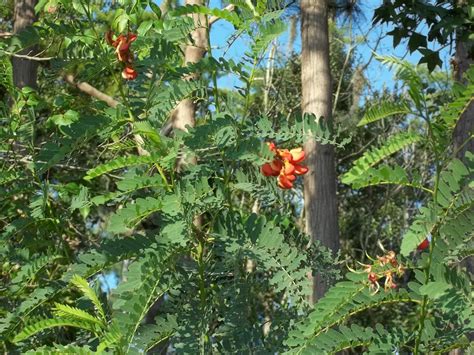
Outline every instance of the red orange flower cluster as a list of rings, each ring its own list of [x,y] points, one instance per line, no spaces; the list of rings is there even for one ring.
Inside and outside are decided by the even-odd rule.
[[[134,57],[133,53],[130,49],[131,43],[136,40],[137,36],[136,34],[130,33],[126,35],[120,34],[114,41],[112,32],[108,31],[105,37],[108,44],[116,48],[117,59],[126,65],[122,72],[122,77],[127,80],[133,80],[137,78],[138,74],[132,65]]]
[[[272,142],[266,144],[268,144],[270,150],[275,153],[275,157],[271,163],[266,163],[260,168],[264,176],[278,176],[278,186],[283,189],[291,189],[295,180],[297,175],[302,175],[308,172],[308,168],[298,163],[303,161],[305,157],[305,152],[300,148],[290,149],[292,150],[284,149],[277,149],[276,145]]]

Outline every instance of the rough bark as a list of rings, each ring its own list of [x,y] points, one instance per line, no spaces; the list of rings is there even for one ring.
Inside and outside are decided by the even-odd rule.
[[[474,139],[470,139],[470,136],[474,134],[474,103],[472,99],[469,105],[459,119],[453,133],[453,148],[456,153],[456,157],[462,161],[465,161],[465,153],[468,151],[474,154]],[[458,39],[456,42],[455,60],[454,77],[456,81],[462,82],[464,81],[463,76],[464,74],[474,62],[474,58],[470,57],[467,43],[464,42]],[[469,257],[462,263],[472,279],[474,274],[474,262],[473,257]],[[450,355],[458,355],[466,353],[463,349],[454,349],[449,352]],[[474,341],[474,332],[472,332],[467,335],[470,341]],[[460,1],[459,5],[462,5]]]
[[[38,62],[24,58],[14,57],[12,58],[13,74],[13,81],[15,86],[21,88],[27,86],[34,88],[37,86],[37,74]],[[15,34],[19,33],[27,27],[33,24],[36,20],[36,16],[34,8],[38,0],[16,0],[14,10],[14,24],[13,31]],[[25,55],[33,55],[37,50],[36,46],[24,49],[17,54]]]
[[[457,157],[463,161],[464,156],[467,151],[474,153],[474,139],[470,139],[465,145],[465,143],[474,132],[474,103],[472,99],[470,104],[461,116],[455,128],[453,136],[453,142],[455,151],[457,151]],[[455,60],[456,64],[455,77],[456,81],[462,82],[464,73],[469,69],[469,67],[473,62],[473,58],[470,58],[466,43],[457,40],[456,47]]]
[[[314,114],[327,120],[331,120],[331,81],[329,59],[328,12],[327,0],[302,0],[301,5],[302,64],[302,111]],[[330,145],[322,145],[311,139],[305,143],[304,148],[307,155],[306,161],[310,171],[305,175],[304,184],[304,196],[306,221],[305,226],[307,232],[313,241],[319,240],[323,245],[331,249],[334,253],[339,249],[339,240],[337,214],[336,187],[335,158],[334,148]],[[313,283],[313,302],[322,297],[327,290],[327,286],[321,274],[316,273]]]
[[[197,63],[202,59],[207,51],[208,43],[208,37],[207,21],[205,15],[201,14],[192,14],[196,29],[192,33],[192,43],[185,46],[185,55],[184,60],[185,64]],[[194,127],[195,123],[195,114],[196,110],[195,103],[190,99],[188,98],[181,101],[173,113],[172,118],[172,124],[174,128],[185,130],[187,125]],[[186,0],[185,5],[199,5],[204,6],[205,4],[203,0]],[[199,74],[195,73],[185,78],[188,80],[192,80],[197,78]]]

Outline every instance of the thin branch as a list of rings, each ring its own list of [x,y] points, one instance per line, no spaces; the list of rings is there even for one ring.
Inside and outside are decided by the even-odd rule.
[[[4,51],[5,54],[12,56],[17,58],[30,60],[35,61],[49,61],[55,58],[53,57],[42,57],[26,55],[14,53],[12,52]]]
[[[8,38],[13,36],[13,33],[11,32],[1,32],[0,34],[0,38]]]
[[[213,23],[214,23],[220,19],[220,17],[216,16],[211,16],[208,21],[209,28]],[[230,4],[228,5],[221,10],[234,11],[235,7],[235,5],[234,4]]]
[[[99,100],[104,102],[112,108],[115,108],[121,103],[112,97],[100,91],[86,82],[76,82],[73,75],[69,74],[63,76],[66,82],[75,87],[81,91]],[[138,154],[142,156],[148,156],[151,154],[143,148],[144,142],[143,138],[138,134],[134,134],[133,137],[137,147]]]
[[[76,82],[74,76],[70,74],[64,75],[64,80],[71,85],[74,86],[81,91],[99,100],[104,102],[111,107],[115,108],[119,105],[119,101],[116,100],[112,97],[100,91],[86,82]]]

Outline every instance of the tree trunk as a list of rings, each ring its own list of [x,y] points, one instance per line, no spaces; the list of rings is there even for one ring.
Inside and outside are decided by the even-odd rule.
[[[314,114],[327,120],[331,120],[331,92],[331,80],[329,60],[328,13],[327,0],[302,0],[301,5],[302,65],[302,111]],[[319,241],[335,253],[339,248],[339,242],[336,193],[336,181],[334,148],[330,145],[321,145],[312,139],[305,142],[304,149],[307,155],[306,159],[309,169],[304,180],[304,198],[306,222],[306,231],[311,237],[312,241]],[[313,283],[313,302],[322,297],[328,288],[321,274],[316,273]]]
[[[470,104],[462,114],[457,123],[453,133],[453,147],[456,153],[456,157],[462,161],[465,161],[465,153],[468,151],[474,154],[474,139],[469,139],[474,133],[474,102],[471,100]],[[464,81],[463,76],[464,74],[474,62],[474,58],[472,56],[473,50],[469,51],[468,46],[469,44],[457,39],[456,46],[455,59],[456,63],[456,67],[454,72],[456,81],[462,82]],[[470,257],[463,263],[471,277],[474,275],[474,259]]]
[[[468,151],[474,154],[474,139],[470,139],[470,137],[474,132],[474,104],[472,100],[459,119],[453,133],[453,148],[456,153],[456,157],[462,161],[465,161],[465,153]],[[456,44],[454,76],[456,81],[463,82],[463,75],[473,63],[474,58],[470,57],[467,43],[457,39]],[[474,262],[473,257],[469,257],[462,262],[462,267],[466,267],[466,270],[472,279],[474,273]],[[450,355],[459,355],[467,352],[462,349],[454,349],[449,352]],[[470,341],[474,341],[474,333],[472,332],[467,335]]]
[[[19,88],[27,86],[34,88],[37,86],[37,73],[38,63],[35,61],[22,58],[12,57],[13,75],[13,81],[15,86]],[[13,30],[16,35],[27,27],[31,25],[36,21],[36,17],[34,8],[38,0],[16,0],[14,10],[14,25]],[[36,51],[36,46],[21,50],[19,54],[28,55],[33,55]]]
[[[208,32],[206,15],[200,14],[192,14],[192,15],[196,29],[191,33],[193,42],[185,47],[185,64],[196,63],[200,61],[203,58],[207,51],[208,43]],[[195,122],[195,114],[196,110],[195,103],[189,98],[180,102],[173,113],[172,122],[174,128],[185,130],[186,124],[194,128]],[[185,5],[197,5],[204,6],[205,4],[203,0],[186,0]],[[197,78],[199,74],[195,73],[189,76],[186,80],[192,80]]]
[[[455,128],[453,136],[454,149],[457,151],[457,157],[463,161],[465,153],[467,151],[474,153],[474,139],[470,139],[466,145],[465,143],[474,132],[474,104],[472,100],[470,104],[461,116]],[[456,47],[455,60],[456,64],[455,75],[455,80],[462,82],[464,73],[469,69],[469,67],[473,62],[473,58],[469,58],[469,52],[466,43],[457,40]]]

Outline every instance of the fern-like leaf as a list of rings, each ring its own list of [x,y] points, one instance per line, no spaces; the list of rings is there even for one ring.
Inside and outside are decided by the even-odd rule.
[[[367,170],[377,164],[384,159],[407,146],[420,140],[421,138],[418,134],[407,132],[409,133],[400,133],[391,137],[380,147],[369,150],[360,158],[355,161],[353,167],[343,175],[341,181],[346,184],[352,184],[364,175],[367,174]]]
[[[157,161],[161,157],[157,156],[129,156],[127,157],[121,157],[98,166],[94,168],[89,170],[84,178],[86,180],[90,180],[97,177],[110,172],[114,170],[121,169],[126,167],[142,165],[148,165],[152,164]]]
[[[455,220],[459,217],[459,221],[468,222],[472,217],[472,209],[474,205],[474,190],[471,185],[472,175],[474,171],[474,155],[468,152],[466,154],[467,166],[460,161],[455,159],[441,172],[438,187],[438,192],[436,196],[436,201],[431,201],[427,206],[421,209],[421,213],[418,215],[408,231],[403,238],[401,246],[401,253],[406,256],[416,249],[417,246],[434,231],[442,231],[445,240],[450,243],[451,237],[448,232],[453,231],[453,249],[461,242],[469,231],[462,228],[463,224],[459,225],[459,232],[455,229],[450,221]]]
[[[367,283],[362,281],[367,279],[367,274],[357,274],[351,273],[346,276],[352,281],[346,281],[340,282],[333,286],[319,302],[315,305],[315,309],[309,314],[307,318],[297,325],[295,329],[289,333],[289,337],[285,343],[299,353],[305,349],[317,343],[317,339],[329,330],[345,321],[351,316],[367,309],[379,306],[385,304],[407,302],[419,302],[419,300],[412,298],[406,291],[402,290],[398,292],[380,292],[376,294],[371,293]]]
[[[70,282],[81,291],[86,298],[91,301],[99,315],[102,322],[106,322],[106,316],[101,302],[97,296],[94,290],[91,288],[86,280],[78,275],[74,275],[71,279]]]
[[[22,341],[34,335],[47,329],[58,327],[63,327],[67,326],[76,328],[80,328],[94,333],[98,330],[94,327],[92,327],[90,323],[86,322],[75,321],[68,319],[55,318],[49,319],[41,320],[33,324],[27,326],[19,333],[13,338],[12,342],[17,343]]]
[[[368,109],[361,120],[356,126],[362,126],[371,123],[375,122],[384,118],[399,114],[407,114],[411,112],[410,108],[407,102],[402,101],[400,102],[385,102],[373,106]]]
[[[53,310],[56,315],[60,318],[65,319],[69,319],[73,321],[77,320],[82,322],[96,324],[101,327],[105,326],[104,322],[90,314],[78,308],[66,305],[55,303],[55,306]]]

